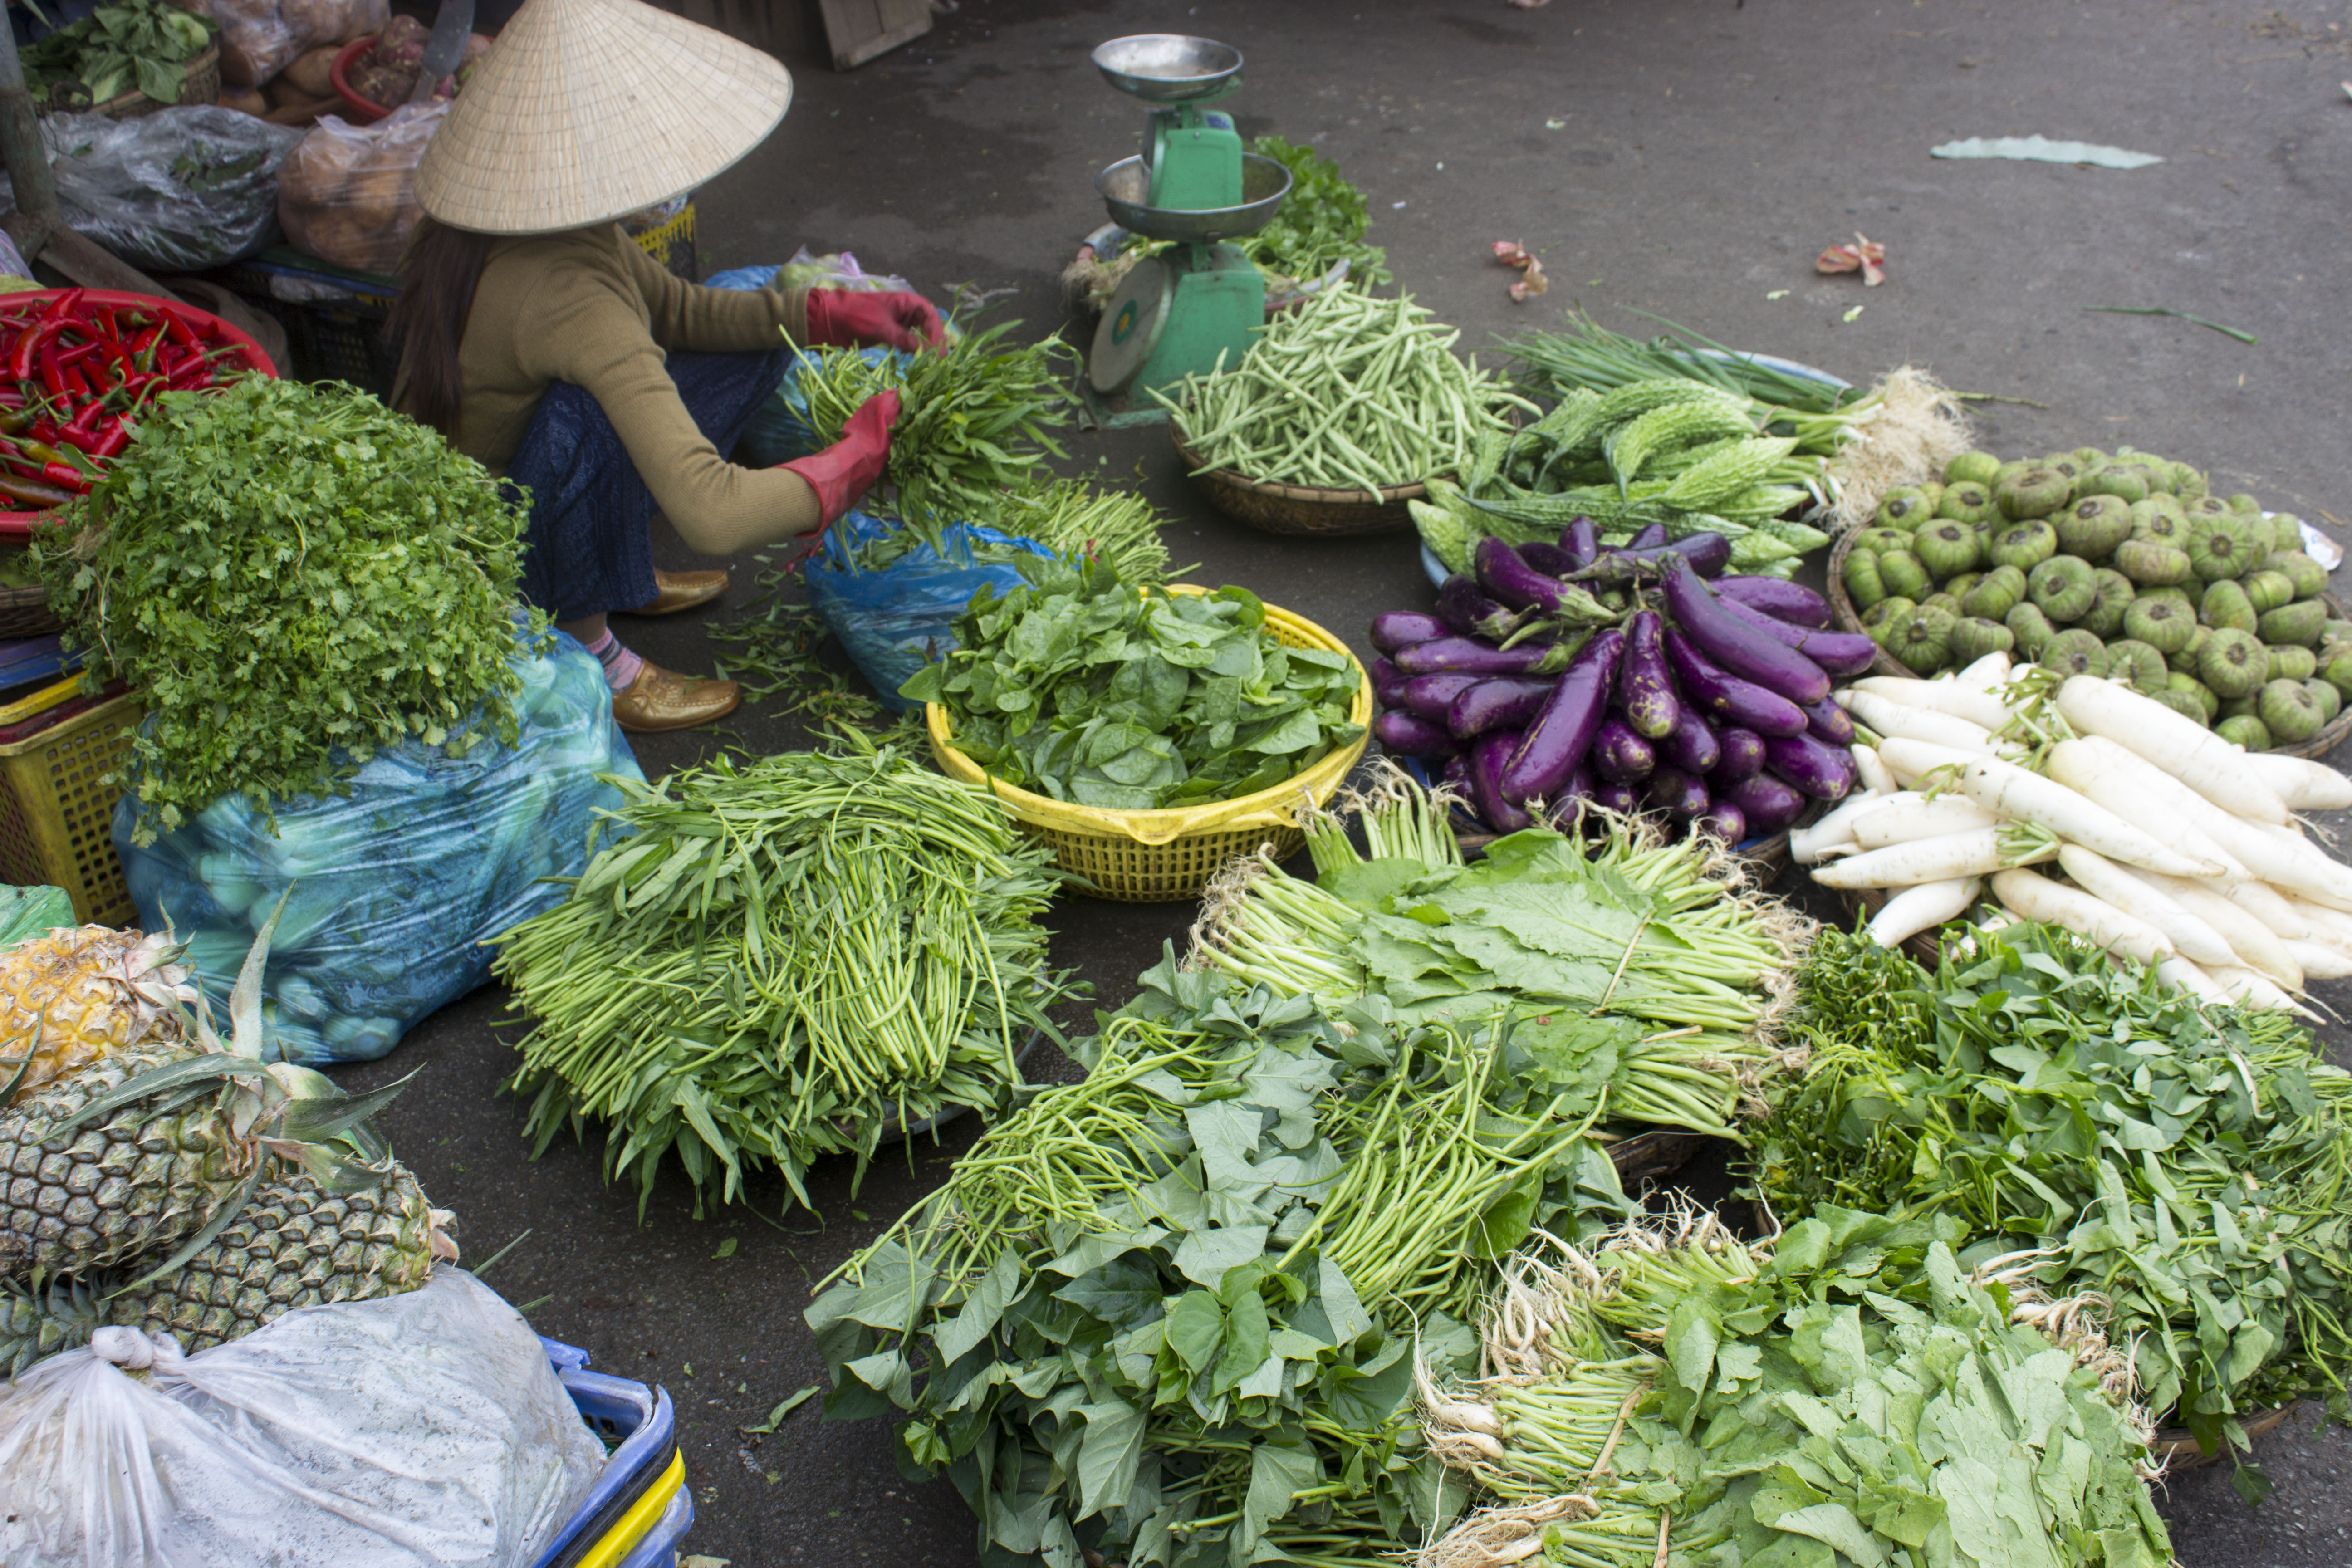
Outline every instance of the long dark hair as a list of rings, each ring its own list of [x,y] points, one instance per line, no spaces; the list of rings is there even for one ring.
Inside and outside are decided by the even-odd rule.
[[[403,412],[454,439],[458,422],[463,391],[458,352],[474,297],[496,237],[445,226],[427,217],[421,218],[397,273],[402,289],[386,321],[384,342],[398,356],[398,403]]]

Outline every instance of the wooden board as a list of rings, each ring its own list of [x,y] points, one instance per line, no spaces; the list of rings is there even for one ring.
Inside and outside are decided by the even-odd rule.
[[[818,0],[835,69],[846,71],[929,32],[933,25],[929,0]]]

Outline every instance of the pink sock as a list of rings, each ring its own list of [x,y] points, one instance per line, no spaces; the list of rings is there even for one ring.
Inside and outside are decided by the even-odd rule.
[[[598,658],[610,690],[617,693],[625,690],[635,681],[644,666],[643,658],[620,643],[609,627],[598,641],[584,645],[587,650]]]

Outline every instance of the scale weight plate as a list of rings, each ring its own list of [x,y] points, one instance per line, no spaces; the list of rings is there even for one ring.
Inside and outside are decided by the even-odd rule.
[[[1157,346],[1168,318],[1168,306],[1172,288],[1171,269],[1158,257],[1146,257],[1135,264],[1105,308],[1098,322],[1088,360],[1088,381],[1098,394],[1109,395],[1128,388]]]

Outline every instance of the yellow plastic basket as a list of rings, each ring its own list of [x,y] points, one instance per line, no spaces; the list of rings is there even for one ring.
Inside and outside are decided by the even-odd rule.
[[[1302,803],[1324,804],[1338,789],[1365,751],[1374,708],[1370,685],[1360,671],[1348,718],[1368,732],[1275,788],[1234,799],[1166,810],[1117,811],[1066,804],[990,778],[974,761],[953,745],[948,713],[939,703],[926,705],[926,720],[933,754],[945,773],[962,782],[986,784],[1032,837],[1053,848],[1061,868],[1088,879],[1097,897],[1118,901],[1159,902],[1193,900],[1224,863],[1270,843],[1277,858],[1295,854],[1306,841],[1296,819]],[[1349,653],[1344,643],[1314,623],[1268,605],[1265,628],[1283,645]],[[1174,584],[1170,593],[1204,593],[1198,585]]]
[[[0,745],[0,878],[18,885],[51,884],[67,891],[81,921],[112,925],[130,925],[137,916],[111,837],[111,816],[121,790],[100,781],[127,758],[134,732],[143,717],[143,699],[128,691],[20,742]]]

